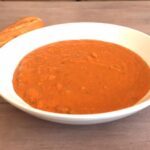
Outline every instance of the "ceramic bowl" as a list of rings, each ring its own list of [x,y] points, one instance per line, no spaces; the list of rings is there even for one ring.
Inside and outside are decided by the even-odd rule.
[[[55,42],[64,40],[79,39],[94,39],[99,40],[106,41],[118,44],[130,49],[142,57],[147,63],[150,67],[150,36],[147,35],[139,31],[130,28],[117,25],[101,23],[83,22],[73,23],[62,24],[50,26],[35,30],[20,36],[11,41],[1,48],[0,53],[0,92],[1,96],[5,98],[7,102],[24,111],[32,115],[45,120],[68,124],[92,124],[108,122],[122,118],[128,116],[141,110],[149,106],[150,104],[150,92],[145,95],[139,102],[139,103],[131,107],[115,111],[105,113],[93,114],[81,115],[63,114],[48,112],[40,110],[33,108],[23,101],[15,92],[13,88],[12,80],[14,72],[18,64],[23,57],[28,53],[37,48],[47,44]]]

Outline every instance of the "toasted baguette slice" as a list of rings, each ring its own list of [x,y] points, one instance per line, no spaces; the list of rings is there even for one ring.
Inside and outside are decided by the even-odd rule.
[[[28,16],[30,17],[25,17],[17,21],[11,25],[7,27],[1,31],[0,32],[0,47],[1,47],[8,42],[18,36],[24,33],[31,31],[35,29],[40,28],[44,26],[44,23],[40,18],[32,16]]]

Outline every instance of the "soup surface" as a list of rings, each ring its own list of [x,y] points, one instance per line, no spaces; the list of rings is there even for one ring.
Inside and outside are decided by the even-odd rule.
[[[23,100],[33,107],[43,110],[54,112],[72,114],[87,114],[107,112],[128,107],[137,103],[150,89],[150,70],[148,66],[139,56],[128,49],[118,45],[106,42],[93,40],[67,40],[69,41],[64,41],[53,43],[37,49],[33,51],[24,57],[16,69],[13,79],[13,85],[16,92]]]

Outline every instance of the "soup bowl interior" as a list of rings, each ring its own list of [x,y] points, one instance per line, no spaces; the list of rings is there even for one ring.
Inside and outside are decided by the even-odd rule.
[[[139,102],[139,103],[131,107],[124,109],[111,112],[96,114],[79,115],[63,114],[48,112],[40,110],[33,108],[23,101],[14,91],[12,81],[14,72],[18,64],[23,57],[30,52],[35,49],[50,43],[66,40],[83,39],[92,39],[105,41],[115,43],[123,46],[133,51],[142,57],[145,61],[150,67],[150,58],[149,60],[150,52],[149,48],[150,46],[150,37],[144,33],[125,27],[116,25],[101,23],[87,23],[81,22],[83,23],[70,23],[51,26],[45,27],[25,34],[11,41],[1,48],[0,55],[0,92],[3,97],[10,103],[20,109],[28,113],[45,120],[53,121],[61,123],[74,124],[91,124],[107,122],[119,119],[132,114],[150,105],[150,92],[145,95]]]

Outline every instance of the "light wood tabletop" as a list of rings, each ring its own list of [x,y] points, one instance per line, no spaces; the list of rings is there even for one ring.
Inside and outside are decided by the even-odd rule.
[[[63,125],[45,121],[35,118],[17,109],[9,104],[2,98],[0,98],[0,150],[70,150],[150,150],[150,107],[130,117],[117,121],[111,123],[87,126],[79,126]],[[0,29],[1,29],[13,22],[17,19],[24,16],[33,15],[41,17],[48,25],[68,22],[85,21],[104,22],[118,24],[128,26],[142,31],[146,33],[150,34],[150,1],[125,1],[121,2],[117,1],[104,2],[68,2],[28,2],[10,2],[0,1]]]

